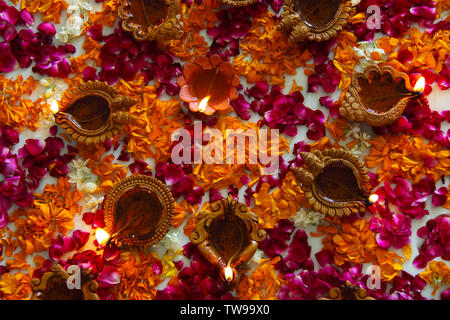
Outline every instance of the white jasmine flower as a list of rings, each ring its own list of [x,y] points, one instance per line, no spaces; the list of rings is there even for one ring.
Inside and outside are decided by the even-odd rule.
[[[309,209],[303,208],[301,208],[296,214],[293,219],[294,220],[294,224],[296,228],[300,227],[304,229],[310,225],[318,225],[322,223],[323,221],[323,214],[320,213]]]
[[[52,82],[51,78],[42,78],[39,82],[41,83],[39,84],[45,87],[49,87],[51,84],[51,80]]]
[[[98,197],[98,198],[90,194],[85,198],[85,204],[86,208],[92,212],[95,212],[100,204],[102,204],[103,200],[104,200],[104,196]]]
[[[68,174],[69,178],[69,183],[76,184],[78,189],[84,192],[88,193],[92,193],[96,191],[97,187],[98,180],[98,176],[92,173],[87,166],[87,160],[84,161],[80,159],[74,159],[70,164],[71,169]]]
[[[180,234],[180,230],[174,229],[170,230],[160,242],[161,245],[165,247],[168,251],[173,251],[171,252],[177,253],[182,251],[182,248],[180,244],[180,238],[179,240]]]
[[[372,145],[366,140],[370,140],[371,138],[369,134],[365,132],[361,132],[363,133],[360,133],[359,138],[360,141],[352,148],[351,152],[356,155],[360,156]]]
[[[362,1],[360,0],[352,0],[351,2],[352,6],[356,6]]]
[[[85,0],[78,1],[70,0],[65,2],[69,3],[68,4],[67,13],[68,17],[65,24],[62,24],[60,29],[55,36],[57,40],[65,43],[70,42],[74,38],[80,36],[83,30],[83,26],[88,19],[88,12],[92,10],[92,6],[89,2]]]
[[[379,53],[382,58],[385,54],[384,50],[376,46],[376,42],[371,42],[363,41],[358,43],[358,45],[353,48],[356,54],[360,60],[360,65],[364,68],[371,64],[375,63],[379,63],[379,61],[373,60],[371,57],[372,53]]]
[[[361,133],[360,128],[358,124],[355,124],[351,126],[350,129],[347,130],[345,135],[348,137],[350,136],[354,138],[355,139],[359,139]]]

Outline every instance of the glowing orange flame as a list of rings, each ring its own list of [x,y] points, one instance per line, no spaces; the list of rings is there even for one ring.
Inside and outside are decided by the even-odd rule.
[[[99,227],[96,231],[96,236],[97,242],[101,245],[102,245],[106,244],[110,237],[110,235],[104,230],[100,228]]]
[[[59,109],[59,106],[57,101],[55,100],[54,99],[51,103],[50,107],[50,111],[54,114],[58,113]]]
[[[207,96],[200,101],[198,109],[199,112],[204,112],[206,110],[210,97],[209,95]]]
[[[227,266],[224,270],[224,275],[227,282],[231,282],[233,279],[233,269],[229,266]]]
[[[371,203],[375,203],[379,200],[379,196],[377,194],[373,194],[369,196],[369,200]]]
[[[426,78],[422,77],[421,78],[420,77],[415,85],[414,90],[414,91],[419,92],[423,92],[425,89],[425,79]]]

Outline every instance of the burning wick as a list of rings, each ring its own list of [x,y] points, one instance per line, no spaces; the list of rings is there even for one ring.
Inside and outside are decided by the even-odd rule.
[[[131,225],[133,223],[139,218],[145,214],[141,213],[129,221],[127,223],[111,236],[104,230],[100,228],[96,230],[96,238],[98,243],[103,246],[108,246],[114,237],[115,237],[121,232]]]
[[[425,84],[426,86],[425,79],[424,77],[420,77],[416,83],[415,88],[414,86],[414,90],[415,92],[419,92],[422,93],[425,89]]]
[[[110,237],[110,236],[104,229],[98,228],[96,231],[96,236],[97,242],[101,245],[105,245],[108,241]]]
[[[206,110],[210,97],[210,95],[209,95],[204,98],[203,98],[199,104],[198,111],[200,112],[204,112]]]
[[[230,266],[226,266],[224,270],[225,281],[226,280],[229,284],[233,279],[233,270]]]
[[[52,114],[54,114],[58,113],[59,109],[59,106],[57,101],[55,100],[54,99],[51,103],[50,108],[50,112],[51,110]]]
[[[368,200],[370,204],[371,205],[375,204],[379,199],[379,196],[377,194],[373,194],[369,196]]]

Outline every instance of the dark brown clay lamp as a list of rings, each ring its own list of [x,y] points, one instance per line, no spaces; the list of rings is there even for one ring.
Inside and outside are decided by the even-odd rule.
[[[126,31],[132,32],[135,39],[140,41],[143,40],[155,40],[161,43],[173,39],[178,39],[182,37],[183,33],[180,18],[179,0],[119,0],[118,15],[120,19],[123,19],[121,24],[122,28]]]
[[[238,278],[238,270],[253,256],[257,249],[259,241],[263,241],[267,233],[263,230],[259,229],[258,218],[255,214],[249,212],[248,208],[245,204],[239,203],[230,196],[228,198],[211,203],[211,212],[202,212],[197,216],[196,223],[196,227],[190,238],[192,243],[198,246],[201,253],[209,262],[217,267],[219,271],[220,277],[225,284],[231,286],[237,282]]]
[[[284,2],[279,29],[285,32],[288,36],[290,42],[295,43],[302,42],[306,40],[313,41],[326,41],[335,37],[343,28],[347,23],[352,6],[351,1],[333,0],[285,0]]]
[[[64,96],[61,101],[61,107],[59,110],[56,102],[51,105],[52,112],[55,113],[55,120],[66,132],[71,138],[81,143],[90,144],[97,144],[102,143],[107,139],[120,133],[125,125],[137,122],[137,118],[128,112],[128,109],[136,103],[136,100],[119,94],[114,88],[103,82],[97,81],[89,81],[70,90],[66,91]]]
[[[230,109],[230,101],[238,97],[236,88],[240,82],[239,77],[234,73],[234,69],[232,64],[222,60],[219,55],[213,55],[209,57],[199,56],[191,63],[186,63],[183,67],[183,75],[176,80],[180,88],[179,98],[182,100],[189,103],[190,110],[194,112],[200,112],[210,116],[216,111]]]
[[[329,291],[329,297],[325,298],[321,298],[318,300],[376,300],[375,298],[368,296],[366,291],[362,288],[354,286],[347,280],[343,286],[331,288]]]
[[[69,289],[67,283],[71,275],[64,270],[62,266],[56,264],[51,267],[50,271],[43,274],[41,279],[33,278],[30,283],[32,291],[32,299],[35,300],[100,300],[96,292],[98,288],[98,284],[90,275],[90,270],[86,271],[82,270],[80,276],[81,276],[80,283],[80,289],[75,288]]]
[[[292,168],[297,180],[302,187],[305,193],[305,197],[313,209],[319,212],[332,216],[346,216],[366,211],[366,207],[371,205],[378,200],[378,196],[373,194],[367,170],[362,162],[356,157],[347,151],[336,149],[330,149],[323,151],[316,151],[315,153],[303,152],[301,155],[305,163],[305,168]]]
[[[137,247],[145,247],[153,245],[157,243],[165,236],[172,224],[174,208],[174,200],[170,191],[167,186],[157,179],[143,175],[132,175],[116,184],[105,197],[104,208],[105,230],[98,228],[96,232],[97,242],[101,245],[107,246],[113,244],[120,248]]]
[[[362,73],[355,72],[352,76],[352,81],[339,110],[341,115],[348,120],[360,122],[364,122],[372,126],[382,126],[394,123],[400,118],[409,101],[420,97],[425,88],[425,78],[421,77],[417,82],[414,88],[411,86],[408,75],[404,73],[396,71],[393,67],[386,65],[381,67],[377,65],[371,65]]]

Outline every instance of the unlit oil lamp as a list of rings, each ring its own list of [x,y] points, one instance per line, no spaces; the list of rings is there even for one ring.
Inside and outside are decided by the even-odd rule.
[[[182,100],[189,103],[189,107],[191,111],[205,113],[203,114],[210,115],[217,111],[224,110],[230,108],[230,101],[238,97],[236,87],[240,84],[240,79],[234,72],[232,64],[224,61],[219,55],[213,55],[209,57],[199,56],[191,63],[186,63],[183,67],[183,75],[176,80],[180,88],[179,98]]]
[[[190,238],[192,243],[198,246],[201,253],[211,264],[215,265],[218,269],[221,280],[227,285],[231,286],[235,284],[238,279],[238,269],[251,258],[257,250],[258,242],[263,240],[266,235],[265,231],[259,228],[257,216],[250,212],[245,204],[239,203],[230,196],[228,198],[211,203],[211,212],[202,212],[197,216],[196,223],[196,227]]]
[[[54,114],[56,123],[60,124],[61,126],[71,138],[85,144],[97,144],[102,143],[113,136],[121,133],[125,125],[135,123],[138,121],[136,117],[128,112],[129,108],[137,103],[135,99],[122,95],[112,87],[106,83],[98,81],[89,81],[65,92],[64,96],[61,100],[61,108],[56,101],[52,102],[50,108]]]
[[[360,287],[352,285],[352,283],[347,280],[342,286],[338,287],[331,288],[329,291],[329,297],[324,297],[318,299],[320,300],[375,300],[375,298],[368,296],[366,290]]]
[[[410,100],[420,98],[425,88],[425,77],[419,78],[414,88],[411,86],[408,75],[404,73],[396,71],[393,67],[386,65],[381,67],[377,65],[371,65],[362,73],[355,72],[352,76],[352,81],[339,110],[341,115],[348,120],[360,122],[364,122],[372,126],[382,126],[394,123],[399,119]]]
[[[182,37],[183,33],[180,17],[180,9],[179,0],[119,0],[118,13],[119,18],[122,19],[121,26],[126,31],[132,32],[135,40],[155,40],[162,43],[172,39],[178,39]]]
[[[282,18],[278,27],[287,34],[290,42],[296,43],[306,41],[326,41],[337,36],[347,23],[351,9],[352,9],[351,2],[343,0],[284,0],[283,10],[281,14]]]
[[[174,200],[170,191],[167,186],[157,179],[143,175],[132,175],[116,184],[105,197],[104,208],[105,229],[97,229],[96,234],[97,242],[102,246],[107,246],[113,244],[118,247],[126,248],[131,247],[145,247],[153,245],[157,243],[165,236],[172,224],[174,208]]]
[[[44,273],[40,278],[35,278],[31,279],[30,284],[32,295],[31,299],[36,300],[99,300],[99,296],[97,294],[98,284],[90,274],[91,270],[84,271],[82,268],[79,274],[80,278],[79,280],[80,288],[75,287],[71,289],[68,287],[68,283],[73,275],[68,273],[63,267],[58,264],[56,264],[51,267],[49,271]]]
[[[347,151],[336,149],[331,149],[312,153],[308,152],[300,153],[306,166],[301,168],[291,168],[305,193],[305,197],[314,210],[332,216],[347,216],[361,212],[365,212],[367,207],[373,205],[378,199],[378,195],[373,194],[367,170],[362,162],[356,157]]]

